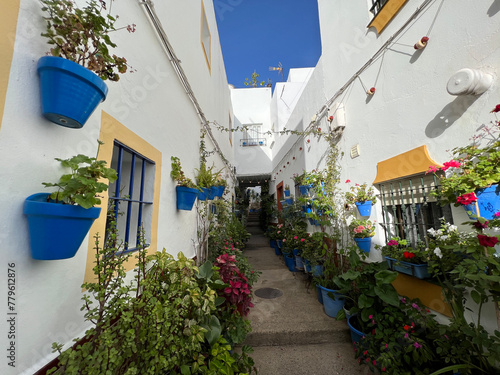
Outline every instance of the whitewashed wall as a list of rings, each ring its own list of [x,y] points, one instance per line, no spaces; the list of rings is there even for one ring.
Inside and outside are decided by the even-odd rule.
[[[39,36],[44,26],[39,2],[32,0],[21,0],[19,17],[9,84],[0,134],[0,176],[1,182],[0,206],[2,213],[0,240],[0,247],[4,256],[4,273],[7,273],[7,262],[15,263],[17,272],[16,304],[17,309],[16,368],[8,367],[5,358],[0,363],[0,374],[31,374],[55,356],[51,352],[51,342],[69,343],[89,326],[83,320],[80,310],[88,241],[84,241],[75,258],[58,261],[34,261],[30,255],[27,222],[22,212],[23,200],[31,194],[45,191],[40,182],[57,180],[60,172],[56,157],[66,158],[79,153],[96,155],[101,119],[101,111],[105,111],[162,153],[161,186],[158,237],[158,248],[164,247],[174,255],[181,251],[190,256],[194,255],[192,240],[196,235],[196,223],[195,212],[177,211],[175,207],[175,184],[170,177],[170,156],[179,156],[188,177],[195,178],[194,168],[199,167],[199,146],[201,122],[191,102],[185,93],[152,27],[138,1],[116,2],[113,6],[113,13],[120,14],[119,25],[136,24],[137,31],[131,35],[124,30],[114,33],[113,37],[118,46],[116,53],[126,57],[134,72],[122,76],[120,82],[108,82],[109,92],[108,97],[81,130],[67,129],[46,121],[40,114],[39,84],[36,69],[37,60],[49,50],[46,40]],[[201,0],[180,2],[156,2],[156,10],[207,119],[227,126],[232,115],[230,96],[221,52],[212,1],[203,0],[211,34],[211,71],[207,67],[200,40]],[[233,148],[226,133],[222,134],[214,130],[214,134],[226,158],[233,164]],[[223,165],[219,156],[209,156],[209,163],[215,162],[219,170]],[[1,332],[7,332],[8,327],[6,319],[2,319]],[[6,288],[1,288],[0,298],[6,302]],[[207,138],[207,150],[212,152],[213,146]]]
[[[271,88],[255,88],[231,89],[231,95],[234,111],[234,128],[254,124],[262,124],[262,133],[264,134],[271,130],[270,104],[271,100]],[[238,176],[240,176],[270,173],[271,167],[272,152],[270,147],[275,137],[268,135],[263,135],[266,139],[266,146],[242,146],[241,141],[245,135],[243,131],[234,131],[235,164]]]

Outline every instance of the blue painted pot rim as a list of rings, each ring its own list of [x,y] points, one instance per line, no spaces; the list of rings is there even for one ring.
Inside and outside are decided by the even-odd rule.
[[[199,194],[199,190],[195,188],[191,188],[183,186],[176,186],[177,200],[177,209],[189,211],[191,210]]]
[[[104,101],[106,97],[108,92],[108,88],[105,82],[98,76],[94,73],[88,69],[70,60],[61,57],[49,56],[45,56],[40,58],[37,65],[37,70],[39,74],[42,69],[51,69],[68,71],[70,74],[77,75],[81,78],[85,80],[92,85],[101,92],[104,97],[102,101]]]

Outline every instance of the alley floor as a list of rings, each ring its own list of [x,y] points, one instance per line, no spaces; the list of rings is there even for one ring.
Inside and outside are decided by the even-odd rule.
[[[290,272],[281,257],[275,255],[274,249],[269,246],[269,241],[258,226],[257,215],[250,215],[246,229],[252,234],[244,253],[256,270],[262,272],[258,281],[253,287],[254,297],[253,302],[255,306],[248,315],[252,325],[252,331],[247,337],[245,344],[251,345],[254,349],[252,356],[260,375],[359,375],[372,374],[367,367],[357,365],[347,323],[327,316],[317,298],[316,290],[303,272]],[[261,298],[255,293],[265,295]],[[271,288],[264,292],[263,288]]]

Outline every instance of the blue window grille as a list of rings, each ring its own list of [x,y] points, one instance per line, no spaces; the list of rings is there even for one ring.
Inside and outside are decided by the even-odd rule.
[[[142,228],[144,228],[146,245],[149,246],[151,238],[151,229],[152,211],[154,188],[154,175],[155,163],[151,160],[133,150],[120,142],[114,141],[113,155],[111,165],[117,171],[118,179],[109,187],[110,197],[110,203],[114,205],[114,214],[117,227],[119,239],[123,241],[123,253],[135,251],[138,249]]]

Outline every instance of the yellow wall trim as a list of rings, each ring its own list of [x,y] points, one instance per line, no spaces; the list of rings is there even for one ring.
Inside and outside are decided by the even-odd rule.
[[[6,96],[9,80],[11,66],[14,50],[14,45],[16,38],[17,21],[18,19],[20,4],[20,0],[9,0],[2,3],[2,11],[0,14],[0,65],[0,130],[1,128],[4,111]]]
[[[377,175],[373,183],[374,184],[388,181],[419,174],[426,172],[432,165],[440,167],[442,166],[433,160],[429,155],[426,145],[424,145],[401,154],[389,159],[382,161],[377,164]]]
[[[151,243],[147,253],[151,254],[157,251],[158,223],[160,195],[161,179],[161,171],[162,153],[138,136],[106,112],[102,111],[100,137],[99,139],[105,143],[99,147],[98,159],[106,161],[109,167],[112,158],[114,142],[116,140],[155,162],[155,171],[154,190],[153,207],[151,229]],[[92,226],[89,232],[89,241],[84,282],[90,282],[94,280],[93,268],[95,264],[95,242],[94,238],[97,233],[101,236],[100,243],[101,247],[104,236],[109,193],[102,193],[101,204],[101,212],[99,217]],[[134,268],[136,263],[136,259],[133,255],[125,265],[125,269],[128,271]]]
[[[201,11],[200,32],[200,39],[201,45],[209,71],[210,75],[211,73],[211,33],[209,28],[208,21],[206,15],[203,0],[201,2]],[[208,54],[205,48],[204,39],[203,41],[204,31],[204,25],[208,26],[207,27],[209,39],[208,46]]]
[[[377,33],[381,33],[382,31],[388,24],[392,19],[408,0],[389,0],[383,7],[370,23],[367,28],[374,27],[377,31]]]
[[[407,297],[411,299],[419,298],[423,305],[433,310],[446,316],[451,317],[452,313],[450,305],[444,301],[444,298],[442,292],[442,288],[438,285],[404,274],[399,274],[393,284],[399,295]]]

